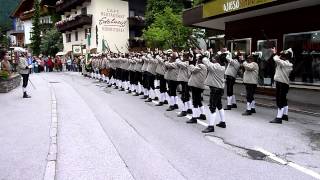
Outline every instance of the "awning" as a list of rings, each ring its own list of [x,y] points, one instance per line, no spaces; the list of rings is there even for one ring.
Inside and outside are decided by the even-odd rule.
[[[254,2],[261,2],[250,6],[245,7],[237,6],[229,6],[235,9],[225,9],[225,6],[231,1],[227,0],[218,0],[214,1],[211,1],[200,6],[190,9],[183,11],[183,21],[184,25],[189,26],[204,28],[219,30],[225,31],[225,23],[249,18],[282,12],[305,7],[315,6],[320,4],[320,1],[310,0],[291,0],[293,1],[285,0],[275,0],[251,1]],[[265,2],[267,3],[260,3]]]

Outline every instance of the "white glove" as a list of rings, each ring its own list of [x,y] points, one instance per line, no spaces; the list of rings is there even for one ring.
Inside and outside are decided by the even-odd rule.
[[[31,68],[34,66],[30,65],[27,67],[31,69]]]

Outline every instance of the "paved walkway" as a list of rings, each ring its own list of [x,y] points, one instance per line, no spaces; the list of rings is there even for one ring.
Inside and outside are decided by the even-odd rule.
[[[49,147],[49,130],[51,117],[50,90],[46,81],[44,81],[40,75],[32,75],[31,80],[36,86],[36,91],[30,87],[32,99],[22,99],[22,89],[20,87],[6,94],[0,94],[0,142],[1,146],[0,151],[0,180],[13,180],[17,179],[22,180],[38,180],[42,179],[45,171],[46,163],[46,159]]]

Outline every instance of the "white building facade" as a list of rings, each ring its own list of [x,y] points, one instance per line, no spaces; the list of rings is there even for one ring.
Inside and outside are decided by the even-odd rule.
[[[58,30],[63,33],[64,53],[72,52],[75,54],[83,54],[92,51],[101,52],[105,49],[109,49],[113,52],[128,52],[129,28],[129,21],[128,23],[129,11],[128,2],[120,0],[72,0],[68,1],[58,1],[56,6],[58,12],[62,13],[62,21],[55,23]],[[82,51],[78,49],[84,50]]]

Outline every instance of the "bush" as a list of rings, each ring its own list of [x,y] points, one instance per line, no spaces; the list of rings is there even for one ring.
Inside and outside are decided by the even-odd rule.
[[[3,80],[8,80],[10,76],[10,74],[6,71],[0,71],[0,79]]]

